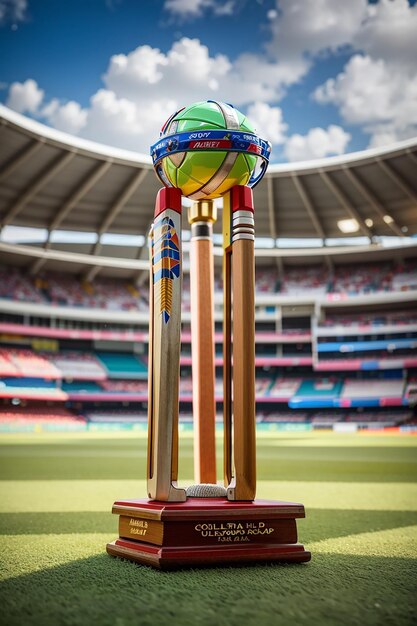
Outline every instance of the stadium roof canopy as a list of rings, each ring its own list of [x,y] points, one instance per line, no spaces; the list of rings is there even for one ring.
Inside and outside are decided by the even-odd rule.
[[[160,184],[153,171],[150,157],[98,144],[57,131],[18,114],[0,105],[0,225],[44,229],[45,238],[32,259],[32,270],[36,271],[46,263],[60,263],[53,251],[77,253],[90,256],[87,266],[98,267],[104,257],[119,257],[120,261],[145,262],[146,254],[137,248],[106,244],[108,233],[145,236],[152,220],[155,196]],[[273,247],[277,239],[314,238],[324,245],[334,238],[348,237],[366,237],[368,244],[362,250],[378,248],[378,238],[394,236],[401,238],[417,235],[417,138],[384,148],[324,159],[292,164],[271,165],[264,179],[254,191],[257,237],[271,239]],[[79,240],[57,243],[54,234],[58,231],[73,231],[95,234],[88,242],[80,235]],[[275,249],[265,255],[259,250],[259,256],[290,258],[301,254]],[[333,254],[329,247],[314,251],[317,260]],[[11,254],[7,244],[0,242],[0,259]],[[30,251],[21,246],[21,258],[31,256]],[[74,258],[73,269],[86,264],[79,258],[79,265]]]

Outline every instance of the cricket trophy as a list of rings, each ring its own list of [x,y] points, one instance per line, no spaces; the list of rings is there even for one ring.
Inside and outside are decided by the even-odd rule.
[[[255,417],[254,212],[252,189],[261,179],[268,165],[271,147],[268,142],[259,138],[245,116],[229,104],[210,100],[183,108],[170,117],[162,128],[159,140],[150,149],[156,173],[164,186],[157,194],[154,219],[150,235],[150,292],[147,499],[115,501],[112,513],[119,515],[119,538],[106,546],[109,554],[163,569],[239,563],[284,561],[307,562],[312,556],[297,540],[296,519],[305,516],[303,504],[255,499],[256,483]],[[185,489],[178,486],[178,438],[182,264],[181,235],[182,195],[194,201],[187,214],[191,229],[190,256],[191,317],[195,484]],[[212,228],[216,218],[215,198],[223,197],[222,223],[223,237],[223,439],[224,485],[218,484],[216,478],[215,425],[215,386]]]

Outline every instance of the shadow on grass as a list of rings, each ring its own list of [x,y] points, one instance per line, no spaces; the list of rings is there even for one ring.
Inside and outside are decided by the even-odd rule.
[[[383,511],[324,509],[312,509],[307,512],[307,518],[297,521],[299,532],[300,540],[305,543],[366,532],[385,530],[409,526],[417,523],[417,512],[409,511]],[[60,534],[81,533],[117,533],[118,523],[118,516],[113,516],[108,512],[38,512],[36,513],[6,513],[0,514],[0,535]]]
[[[172,626],[242,626],[277,625],[390,624],[401,626],[412,624],[415,619],[415,581],[417,574],[417,562],[411,559],[336,555],[317,555],[309,565],[262,565],[247,567],[198,569],[164,573],[102,554],[60,566],[7,580],[0,585],[2,603],[1,622],[10,625],[81,625],[151,626],[168,623]]]
[[[304,543],[325,540],[331,538],[344,537],[355,534],[387,530],[409,526],[417,524],[417,511],[386,511],[364,510],[318,509],[309,509],[305,519],[297,522],[300,537]]]

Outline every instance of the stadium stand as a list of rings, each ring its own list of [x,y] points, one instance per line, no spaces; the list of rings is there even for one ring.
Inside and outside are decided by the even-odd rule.
[[[54,364],[42,356],[37,354],[30,350],[0,350],[1,359],[0,364],[1,367],[9,368],[9,375],[28,377],[40,377],[52,379],[57,379],[61,378],[61,373]]]
[[[84,420],[84,417],[76,414],[72,411],[61,406],[49,404],[47,409],[43,406],[32,403],[25,406],[14,406],[12,412],[7,406],[0,406],[0,415],[2,419],[8,419],[14,415],[31,420],[47,420],[51,418],[58,420],[63,419],[71,419],[69,420],[79,419]]]
[[[404,391],[404,396],[409,406],[416,406],[417,404],[417,378],[413,377],[411,377],[411,378],[406,386],[405,393]]]
[[[281,280],[278,276],[276,269],[272,267],[257,270],[256,279],[256,292],[260,294],[310,295],[339,294],[356,295],[383,292],[417,290],[417,263],[411,260],[404,264],[389,262],[377,264],[336,266],[332,272],[322,265],[293,267],[287,267]],[[132,283],[107,279],[96,279],[90,282],[83,281],[71,276],[59,276],[45,273],[42,278],[34,278],[16,269],[9,271],[0,269],[0,298],[4,298],[38,303],[43,302],[56,306],[66,306],[104,309],[111,311],[146,311],[148,307],[146,288],[139,289]],[[183,282],[183,310],[189,310],[190,292],[189,276],[185,276]],[[221,291],[221,279],[216,277],[216,290]]]
[[[148,390],[148,385],[147,380],[140,381],[124,380],[107,380],[102,382],[101,383],[101,388],[109,392],[118,392],[135,393],[139,394],[146,395]]]
[[[272,166],[255,191],[257,243],[268,237],[269,249],[256,249],[256,377],[257,417],[258,423],[326,428],[342,424],[376,427],[415,421],[417,366],[417,230],[415,162],[417,143],[412,141],[377,153],[339,157],[329,162]],[[147,387],[148,303],[147,248],[128,244],[106,246],[101,235],[139,235],[143,241],[152,220],[157,183],[155,177],[145,175],[127,202],[125,198],[126,180],[135,179],[150,166],[132,158],[121,158],[107,149],[75,146],[73,139],[57,141],[38,126],[2,108],[3,140],[0,144],[0,162],[13,165],[0,189],[0,220],[3,226],[40,228],[47,232],[47,241],[21,244],[0,240],[0,402],[20,420],[33,415],[31,405],[35,401],[55,421],[57,406],[73,415],[86,415],[84,425],[134,424],[146,421]],[[187,268],[183,277],[183,356],[181,364],[180,412],[183,424],[192,422],[192,403],[190,329],[190,282]],[[220,259],[215,257],[216,388],[217,412],[221,413],[222,388],[221,323],[222,311]],[[73,163],[65,172],[65,186],[49,171],[44,185],[38,175],[53,152],[57,159],[70,154]],[[51,236],[59,216],[59,229],[94,234],[97,244],[60,242]],[[359,244],[341,240],[339,221],[357,214]],[[124,201],[110,206],[107,175],[100,179],[90,178],[95,165],[109,167],[114,195]],[[84,197],[67,212],[64,205],[71,190],[78,194],[87,178],[90,182],[87,211]],[[20,160],[33,140],[39,144],[39,157]],[[303,244],[309,238],[321,239],[322,247],[312,250]],[[382,160],[392,174],[382,178],[378,163]],[[351,182],[356,179],[370,194],[365,196]],[[297,243],[298,249],[284,248],[284,239]],[[184,268],[190,264],[184,244]],[[215,226],[215,237],[219,237],[219,221]],[[368,197],[376,197],[379,210]]]
[[[288,404],[290,408],[310,408],[328,406],[337,406],[337,402],[343,382],[342,380],[328,379],[317,379],[315,380],[303,380],[294,395],[289,399]]]
[[[328,293],[341,293],[350,295],[370,293],[380,291],[392,291],[392,276],[395,270],[391,264],[387,263],[388,264],[359,266],[344,266],[337,269],[334,274],[329,285]]]
[[[60,372],[62,378],[68,379],[87,380],[105,380],[107,377],[107,373],[94,355],[86,353],[72,352],[63,352],[56,355],[52,354],[47,356],[48,360],[53,363]]]
[[[92,282],[77,279],[72,276],[58,275],[51,273],[46,273],[39,277],[34,278],[16,269],[10,271],[3,268],[0,272],[0,298],[39,303],[47,303],[53,306],[64,306],[94,308],[109,310],[148,310],[146,289],[140,292],[137,287],[126,281],[116,281],[109,279],[97,279]]]
[[[33,432],[47,430],[57,431],[61,430],[65,431],[84,430],[86,425],[86,418],[62,407],[50,406],[46,407],[31,405],[22,407],[18,406],[8,407],[0,406],[0,432],[14,432],[17,430],[21,432]]]
[[[255,288],[257,293],[279,293],[281,290],[281,281],[276,272],[273,268],[256,268],[256,272],[255,277],[256,277]],[[221,287],[219,284],[219,291]]]
[[[262,422],[269,423],[309,423],[309,414],[302,412],[296,412],[298,413],[282,410],[275,410],[274,412],[267,414],[263,416]]]
[[[271,387],[269,391],[269,396],[277,401],[282,399],[283,401],[287,401],[293,397],[302,382],[302,378],[292,379],[284,379],[278,378]]]
[[[324,267],[320,266],[317,267],[313,266],[312,267],[290,268],[285,272],[281,291],[282,293],[296,296],[302,294],[322,295],[328,292],[329,283],[330,277],[328,272]]]
[[[86,380],[81,381],[77,381],[69,382],[63,381],[62,385],[62,389],[69,394],[80,393],[87,393],[102,392],[103,390],[99,383],[94,381]]]
[[[269,389],[273,381],[270,377],[266,378],[261,378],[263,377],[258,376],[255,381],[255,393],[257,397],[268,397],[269,395]]]
[[[147,379],[147,366],[133,354],[125,353],[98,352],[97,357],[103,365],[107,373],[110,378],[143,379]]]
[[[7,378],[5,377],[0,379],[0,398],[19,399],[17,400],[28,399],[37,399],[47,401],[64,401],[68,399],[67,393],[56,385],[53,381],[36,378],[17,378],[19,377]]]
[[[0,350],[0,376],[19,376],[20,374],[19,370],[9,357],[9,353],[5,350]]]
[[[37,286],[35,282],[16,268],[0,268],[0,297],[18,301],[41,302],[45,301],[40,285]]]
[[[404,387],[404,380],[354,380],[348,379],[344,382],[340,397],[352,401],[373,399],[378,401],[384,398],[394,399],[401,403],[403,397]]]
[[[102,424],[115,423],[129,423],[133,424],[147,421],[147,417],[146,414],[141,414],[136,411],[112,410],[96,410],[94,411],[88,411],[85,413],[85,417],[89,422]]]
[[[86,283],[82,284],[78,281],[74,281],[72,277],[64,276],[55,276],[52,274],[39,280],[42,286],[42,290],[45,297],[52,305],[77,306],[96,306],[95,301],[88,289]]]
[[[411,326],[417,324],[417,314],[411,312],[407,315],[401,312],[382,313],[369,312],[371,313],[359,313],[355,315],[330,315],[320,322],[320,326],[324,329],[333,329],[337,326],[339,331],[345,331],[350,328],[361,331],[370,330],[373,332],[380,327],[401,326]]]
[[[391,262],[376,264],[356,265],[343,265],[334,267],[332,271],[321,265],[286,268],[282,280],[278,279],[275,268],[269,268],[257,270],[256,277],[256,289],[258,293],[279,293],[291,295],[304,295],[308,294],[321,295],[328,293],[353,295],[402,290],[411,290],[417,288],[417,265],[414,261],[410,261],[406,264],[395,264]]]
[[[181,376],[180,379],[180,395],[187,396],[191,396],[192,394],[192,378],[190,377]],[[219,385],[221,384],[221,381],[218,381]],[[217,390],[218,386],[216,386]]]

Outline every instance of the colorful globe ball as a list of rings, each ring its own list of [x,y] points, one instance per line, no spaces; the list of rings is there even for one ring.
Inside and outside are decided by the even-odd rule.
[[[243,114],[230,105],[215,101],[203,101],[191,105],[180,110],[168,119],[162,128],[160,140],[169,139],[164,144],[167,154],[158,162],[157,173],[165,185],[181,189],[182,194],[194,200],[211,199],[220,197],[236,185],[248,185],[257,166],[266,166],[256,153],[245,150],[235,151],[230,148],[230,138],[234,132],[244,138],[243,132],[253,136],[255,132],[252,125]],[[178,151],[178,138],[180,133],[188,133],[189,142],[186,149]],[[215,142],[209,139],[213,134],[218,138],[215,149],[204,149],[205,146],[213,148]],[[152,149],[155,163],[155,149],[159,144],[155,144]],[[227,144],[229,149],[220,149]],[[212,134],[208,131],[218,131]]]

